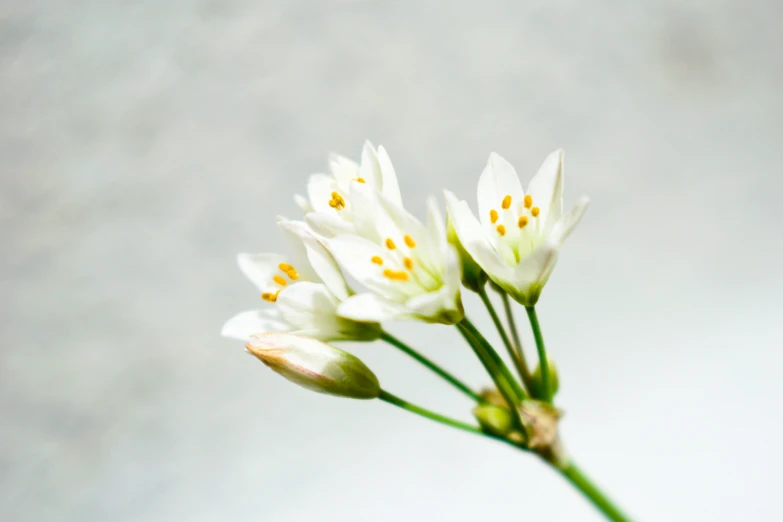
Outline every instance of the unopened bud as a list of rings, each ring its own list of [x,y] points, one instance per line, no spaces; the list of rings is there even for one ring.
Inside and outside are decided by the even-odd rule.
[[[314,339],[291,334],[273,333],[265,333],[252,335],[246,346],[247,351],[259,359],[274,371],[294,383],[313,391],[337,396],[360,399],[371,399],[379,397],[380,387],[377,377],[363,362],[351,354]]]
[[[464,248],[449,217],[447,220],[447,237],[449,242],[454,246],[457,251],[461,266],[461,279],[464,286],[472,291],[477,292],[487,283],[487,275]]]
[[[557,369],[554,363],[551,359],[548,358],[549,380],[549,386],[550,390],[549,397],[553,398],[559,389],[559,379]],[[538,365],[531,376],[531,388],[532,386],[531,394],[536,397],[544,397],[540,365]]]

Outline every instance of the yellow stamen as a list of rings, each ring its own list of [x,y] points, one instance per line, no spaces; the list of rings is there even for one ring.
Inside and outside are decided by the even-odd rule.
[[[406,269],[411,270],[413,267],[413,260],[409,257],[405,257],[403,260],[403,265],[404,265]]]
[[[537,217],[540,213],[540,211],[539,207],[533,207],[531,211],[531,213],[533,217]]]
[[[273,278],[273,281],[278,284],[282,286],[286,286],[287,282],[286,281],[283,277],[279,275],[275,275]]]
[[[345,207],[345,201],[343,197],[336,191],[331,193],[331,198],[328,203],[330,207],[340,210]]]
[[[272,302],[272,303],[276,302],[279,292],[279,291],[273,293],[267,292],[262,293],[261,298],[266,301],[268,302]]]
[[[407,281],[409,278],[409,273],[402,271],[395,271],[390,269],[386,269],[383,271],[383,275],[388,278],[395,281]]]
[[[404,241],[406,245],[410,248],[414,248],[416,246],[416,242],[409,235],[405,235],[404,237]]]
[[[524,207],[528,209],[530,209],[532,206],[532,202],[533,202],[532,198],[529,194],[524,197]]]
[[[385,241],[385,243],[386,247],[390,250],[394,250],[396,249],[396,245],[392,239],[391,238],[387,238]]]
[[[518,226],[520,229],[525,227],[528,223],[528,219],[527,216],[521,216],[518,221]]]
[[[356,178],[356,181],[360,183],[366,183],[365,179],[361,177],[357,177],[359,178]]]
[[[278,266],[280,270],[284,272],[288,272],[294,270],[294,268],[292,265],[285,263],[280,263]]]
[[[491,223],[494,224],[497,222],[498,218],[498,212],[494,209],[493,208],[490,212],[490,215]]]
[[[294,281],[298,280],[299,276],[295,269],[294,271],[294,269],[287,271],[286,274],[290,279]]]
[[[371,262],[377,265],[383,265],[383,259],[379,256],[374,256],[371,258]]]
[[[506,232],[506,229],[504,225],[502,224],[496,227],[497,232],[502,236],[504,236]]]
[[[509,209],[512,201],[512,197],[511,195],[507,195],[503,198],[502,203],[502,208],[505,209]]]

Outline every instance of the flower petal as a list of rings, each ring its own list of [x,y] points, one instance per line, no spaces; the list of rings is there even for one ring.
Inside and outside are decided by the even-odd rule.
[[[279,293],[276,303],[283,318],[294,327],[298,329],[318,332],[313,337],[325,340],[337,339],[343,337],[340,333],[341,327],[340,322],[336,314],[337,306],[339,302],[328,289],[325,285],[319,283],[301,282],[289,286]]]
[[[537,206],[540,210],[539,218],[546,226],[550,226],[559,220],[563,211],[563,149],[558,149],[547,156],[537,173],[532,179],[528,188],[528,193],[533,199],[533,205]]]
[[[249,279],[262,291],[267,291],[273,284],[272,278],[280,273],[279,265],[287,260],[284,256],[277,254],[256,254],[240,253],[237,257],[237,261],[240,269],[245,275]]]
[[[489,157],[488,162],[479,179],[478,186],[478,198],[479,218],[482,224],[488,227],[494,226],[489,214],[493,210],[501,213],[503,200],[507,196],[511,196],[512,203],[522,201],[524,194],[519,178],[513,166],[498,154],[493,152]]]
[[[381,170],[382,186],[381,194],[395,205],[402,207],[402,199],[397,177],[394,169],[388,154],[384,147],[379,146],[377,153],[378,163]]]
[[[375,322],[379,323],[387,320],[408,318],[410,315],[404,306],[384,298],[378,295],[369,293],[365,293],[353,296],[340,304],[338,308],[338,315],[344,318],[359,322]]]
[[[336,181],[333,177],[323,174],[313,174],[308,181],[307,190],[310,203],[315,212],[322,212],[336,214],[337,211],[329,205],[333,192],[339,192],[339,188]]]
[[[384,270],[389,269],[395,271],[405,270],[394,257],[390,256],[388,251],[364,238],[351,235],[342,235],[328,240],[329,250],[341,266],[357,281],[372,291],[387,299],[394,301],[403,301],[420,290],[414,281],[393,280],[384,276]],[[376,258],[383,262],[379,265],[372,261]]]
[[[312,212],[305,215],[305,220],[312,229],[319,234],[327,238],[342,234],[350,234],[356,232],[352,223],[343,219],[334,212],[325,213],[317,212]]]
[[[381,167],[378,161],[378,156],[376,151],[370,141],[365,141],[362,153],[361,165],[359,169],[360,177],[364,179],[366,183],[378,190],[382,189],[383,180]]]
[[[349,158],[335,154],[330,154],[329,159],[330,170],[340,187],[348,187],[351,181],[355,179],[359,176],[359,165]]]
[[[277,310],[269,309],[255,310],[242,312],[229,319],[224,325],[221,331],[222,336],[246,341],[254,334],[268,332],[287,332],[292,330],[292,327],[281,318]]]
[[[558,245],[562,244],[576,226],[581,220],[589,204],[589,198],[583,196],[570,211],[564,215],[554,226],[549,238],[550,241]]]
[[[445,194],[449,216],[462,245],[475,262],[497,283],[502,285],[501,281],[513,281],[513,270],[506,262],[504,257],[496,251],[489,239],[486,231],[473,214],[465,201],[459,201],[453,193],[445,190]]]
[[[537,247],[533,253],[522,259],[514,272],[514,281],[512,287],[503,286],[515,300],[526,306],[530,306],[536,303],[541,292],[557,262],[558,256],[558,246],[549,242]]]
[[[315,236],[305,222],[299,221],[292,221],[278,218],[278,225],[296,237],[296,240],[302,248],[308,264],[312,269],[317,279],[323,282],[339,301],[346,299],[350,293],[342,272],[337,263],[320,239]]]

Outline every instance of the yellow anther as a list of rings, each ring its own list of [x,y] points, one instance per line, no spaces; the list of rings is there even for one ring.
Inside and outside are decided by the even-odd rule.
[[[287,270],[286,275],[293,281],[294,281],[298,280],[299,276],[296,270],[293,269],[288,271]]]
[[[529,194],[524,197],[524,207],[528,209],[530,209],[532,206],[533,201],[531,196]]]
[[[502,203],[502,208],[505,209],[509,209],[511,205],[512,200],[512,196],[511,195],[507,195],[503,198]]]
[[[379,256],[374,256],[371,258],[371,262],[377,265],[383,265],[383,259]]]
[[[533,217],[537,217],[540,213],[540,211],[539,207],[533,207],[531,210],[531,214]]]
[[[502,224],[496,227],[497,232],[502,236],[504,236],[506,232],[506,229],[504,225]]]
[[[390,269],[386,269],[383,271],[383,275],[388,278],[395,281],[407,281],[410,277],[408,273],[403,271],[395,271]]]
[[[404,241],[406,245],[410,248],[414,248],[416,245],[416,243],[411,236],[407,235],[404,236]]]
[[[366,183],[365,179],[361,177],[357,177],[359,178],[356,178],[356,181],[360,183]]]
[[[275,275],[273,278],[273,281],[278,284],[282,286],[286,286],[287,282],[286,281],[283,277],[279,275]]]
[[[520,229],[525,227],[528,223],[528,219],[527,216],[521,216],[518,220],[518,226]]]
[[[391,238],[387,238],[385,241],[385,243],[386,247],[390,250],[394,250],[396,249],[396,245],[392,239]]]
[[[261,298],[262,296],[262,299],[268,302],[276,302],[276,301],[278,297],[279,291],[273,293],[267,292],[262,293]]]
[[[498,218],[498,212],[494,209],[493,208],[490,212],[490,219],[492,224],[494,224],[497,222]]]
[[[337,192],[335,191],[331,193],[331,198],[328,203],[330,207],[340,210],[345,207],[345,199]]]
[[[404,265],[406,269],[410,270],[412,269],[414,264],[413,259],[409,257],[405,257],[403,260],[403,265]]]
[[[288,272],[294,270],[294,268],[292,265],[285,263],[280,263],[278,266],[280,270],[284,272]]]

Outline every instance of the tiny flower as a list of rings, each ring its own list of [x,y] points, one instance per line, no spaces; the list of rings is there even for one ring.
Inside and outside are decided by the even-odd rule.
[[[567,213],[563,214],[563,151],[558,150],[548,156],[529,186],[525,195],[513,166],[493,152],[478,182],[478,199],[479,219],[475,218],[466,201],[459,201],[449,190],[445,193],[449,216],[464,248],[493,281],[521,304],[531,306],[535,304],[556,263],[559,248],[582,217],[588,205],[588,198],[583,198]]]
[[[429,201],[428,223],[426,227],[401,207],[376,191],[354,185],[352,193],[356,210],[355,222],[357,234],[338,235],[328,241],[329,249],[343,268],[370,291],[349,298],[340,305],[338,312],[340,316],[359,321],[378,322],[389,319],[417,319],[429,322],[452,324],[461,320],[463,312],[460,294],[460,267],[456,252],[447,240],[443,219],[434,200]]]
[[[265,332],[291,332],[323,340],[357,339],[366,340],[376,339],[380,334],[379,324],[360,323],[337,316],[337,309],[340,303],[351,295],[345,280],[334,259],[318,238],[314,236],[304,222],[279,219],[278,224],[294,245],[293,256],[288,257],[276,254],[238,254],[238,263],[241,270],[259,289],[261,299],[270,304],[268,308],[243,312],[226,321],[222,331],[223,336],[246,340],[253,334]]]
[[[326,237],[331,237],[338,234],[355,232],[354,222],[355,216],[351,194],[351,187],[354,182],[364,184],[380,192],[388,199],[398,205],[402,205],[398,181],[390,159],[385,149],[381,146],[376,150],[368,140],[364,146],[360,165],[349,159],[338,155],[332,155],[329,162],[331,174],[314,174],[309,180],[307,189],[308,199],[298,195],[294,199],[304,212],[309,213],[308,222],[316,232]]]
[[[380,386],[377,377],[363,362],[351,354],[314,339],[296,335],[276,333],[252,334],[245,348],[274,371],[290,381],[312,391],[338,396],[359,399],[376,399],[380,393]]]

